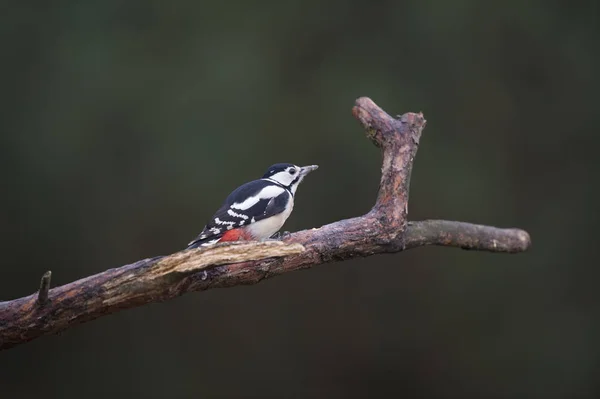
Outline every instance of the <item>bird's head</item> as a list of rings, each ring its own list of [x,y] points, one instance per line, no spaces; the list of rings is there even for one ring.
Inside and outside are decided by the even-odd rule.
[[[302,167],[287,163],[278,163],[269,167],[263,177],[263,178],[273,180],[289,189],[292,194],[295,194],[297,188],[307,174],[318,168],[318,165],[311,165]]]

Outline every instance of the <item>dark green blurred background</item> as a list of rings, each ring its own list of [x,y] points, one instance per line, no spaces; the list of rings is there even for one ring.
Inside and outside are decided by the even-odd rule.
[[[412,178],[410,219],[442,218],[528,229],[535,243],[528,253],[509,256],[435,247],[329,265],[286,275],[257,285],[204,292],[115,314],[0,353],[0,389],[2,398],[58,398],[403,397],[575,398],[600,396],[600,303],[598,293],[598,155],[600,39],[598,3],[591,1],[271,1],[106,1],[6,2],[0,6],[0,117],[1,239],[0,300],[32,294],[45,270],[52,270],[54,286],[147,257],[174,252],[186,246],[233,187],[257,177],[273,162],[321,165],[302,185],[286,231],[310,228],[366,212],[375,201],[381,158],[351,114],[353,101],[367,95],[392,114],[422,110],[428,120]]]

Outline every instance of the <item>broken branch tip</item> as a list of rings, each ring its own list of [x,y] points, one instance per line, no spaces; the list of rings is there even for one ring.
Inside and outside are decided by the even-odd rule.
[[[48,302],[48,298],[51,280],[52,271],[48,271],[46,272],[45,272],[41,279],[40,286],[38,293],[38,296],[37,301],[39,305],[43,305],[47,303]]]

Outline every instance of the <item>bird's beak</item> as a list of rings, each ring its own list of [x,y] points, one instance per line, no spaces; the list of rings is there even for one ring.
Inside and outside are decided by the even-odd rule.
[[[317,169],[318,169],[318,165],[308,165],[310,166],[305,166],[301,168],[301,175],[304,176],[313,171]]]

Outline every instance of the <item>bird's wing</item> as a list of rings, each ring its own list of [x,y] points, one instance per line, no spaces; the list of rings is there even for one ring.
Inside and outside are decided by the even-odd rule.
[[[259,179],[245,184],[236,189],[229,195],[222,206],[215,213],[198,237],[188,244],[189,247],[196,246],[200,244],[215,242],[222,237],[226,231],[248,225],[277,214],[283,212],[289,200],[291,195],[288,190],[267,180]]]

